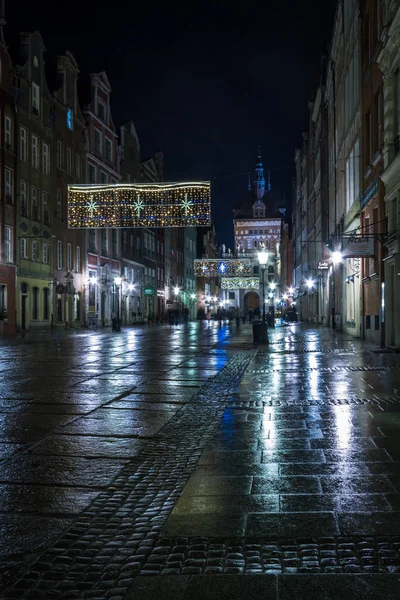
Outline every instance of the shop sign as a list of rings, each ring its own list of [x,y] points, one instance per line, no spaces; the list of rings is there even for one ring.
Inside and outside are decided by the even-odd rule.
[[[152,287],[145,287],[144,290],[144,295],[149,296],[153,296],[154,294],[154,288]]]
[[[158,289],[157,292],[157,297],[164,298],[165,296],[165,291],[163,290]]]
[[[328,262],[324,261],[320,261],[318,264],[318,269],[321,270],[325,270],[329,269],[329,265]]]
[[[343,258],[358,258],[369,257],[374,256],[374,237],[370,236],[362,237],[364,236],[353,236],[348,238],[343,237],[342,254]]]

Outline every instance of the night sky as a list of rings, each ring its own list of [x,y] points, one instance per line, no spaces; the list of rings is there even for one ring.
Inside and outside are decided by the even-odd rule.
[[[271,168],[272,190],[279,201],[285,193],[290,203],[294,151],[301,143],[301,133],[308,124],[308,101],[320,83],[320,59],[330,41],[336,0],[233,2],[227,1],[175,3],[113,1],[102,3],[72,0],[55,3],[7,0],[6,4],[7,34],[14,39],[18,31],[40,30],[50,57],[67,49],[73,53],[79,65],[82,79],[92,72],[106,71],[113,90],[111,102],[114,122],[117,127],[131,119],[135,120],[144,159],[160,149],[164,154],[166,180],[212,180],[213,213],[219,241],[233,245],[232,207],[247,191],[247,172],[253,176],[258,143],[262,150],[264,166]]]

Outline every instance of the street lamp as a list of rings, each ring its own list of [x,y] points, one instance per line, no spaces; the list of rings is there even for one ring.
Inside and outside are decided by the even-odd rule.
[[[336,265],[341,263],[343,257],[341,251],[335,251],[331,253],[332,265],[332,329],[336,329],[336,319],[335,321],[336,313],[336,276],[335,269]]]
[[[266,321],[265,312],[265,270],[267,265],[268,259],[268,251],[264,250],[262,250],[258,252],[258,257],[259,265],[261,270],[262,278],[261,282],[262,286],[263,300],[263,308],[262,319],[264,325]]]
[[[117,304],[116,308],[117,308],[116,312],[118,321],[119,321],[119,286],[120,286],[122,282],[122,278],[120,276],[116,276],[114,279],[114,281],[116,288],[116,304]]]

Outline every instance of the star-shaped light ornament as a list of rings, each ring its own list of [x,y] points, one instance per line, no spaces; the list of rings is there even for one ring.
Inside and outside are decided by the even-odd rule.
[[[204,274],[207,270],[209,268],[205,265],[204,264],[201,268],[201,269]]]
[[[137,198],[137,200],[133,205],[134,208],[137,214],[137,217],[140,217],[140,214],[144,207],[145,206],[143,201],[141,200],[139,195]]]
[[[89,210],[90,215],[89,213],[90,218],[93,218],[93,212],[98,208],[98,204],[92,199],[88,202],[87,201],[87,206]]]
[[[188,214],[188,211],[193,204],[194,204],[193,201],[189,200],[188,199],[188,195],[186,192],[185,197],[185,198],[181,203],[181,207],[183,208],[185,212],[185,216],[189,215]]]
[[[239,264],[238,269],[239,272],[243,271],[244,267],[243,264]]]
[[[219,268],[220,272],[223,273],[225,272],[227,268],[225,264],[224,263],[220,263]]]

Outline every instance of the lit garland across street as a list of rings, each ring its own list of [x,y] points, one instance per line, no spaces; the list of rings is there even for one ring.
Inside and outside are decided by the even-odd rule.
[[[249,277],[253,275],[253,268],[250,259],[226,259],[194,259],[194,273],[195,277],[222,277],[220,276],[229,277],[235,277],[240,276],[245,277]]]
[[[114,184],[74,185],[68,185],[68,228],[74,228],[174,227],[207,226],[211,224],[210,199],[210,182],[193,182],[189,183]]]
[[[259,289],[260,285],[259,278],[249,277],[235,277],[231,278],[221,278],[221,289],[226,290],[236,290]]]

